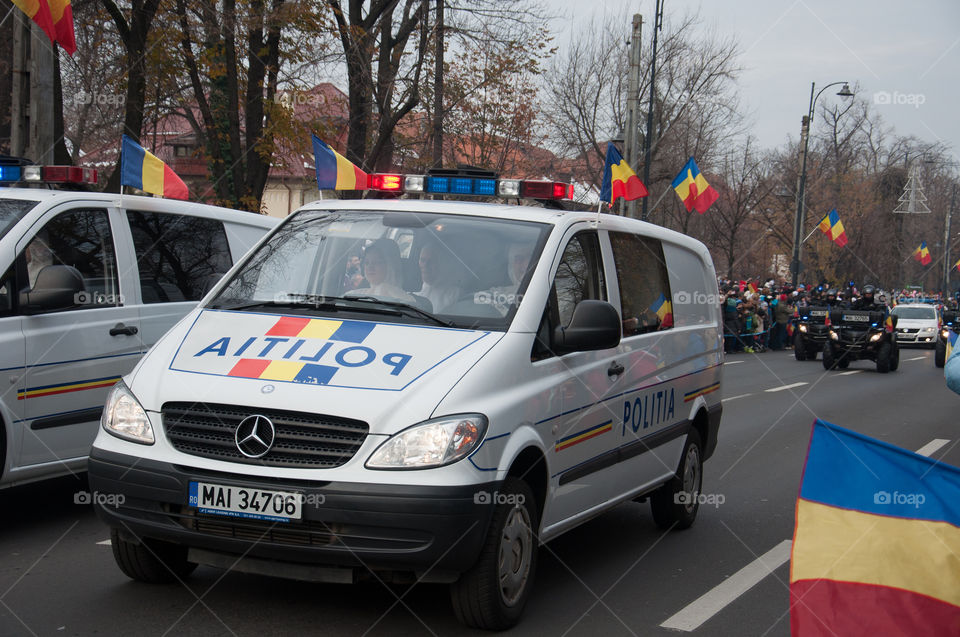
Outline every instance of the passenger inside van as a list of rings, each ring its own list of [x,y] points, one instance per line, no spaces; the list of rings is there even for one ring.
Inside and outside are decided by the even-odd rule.
[[[415,298],[401,287],[402,275],[402,264],[400,250],[396,243],[388,238],[380,238],[365,248],[362,263],[362,272],[367,285],[348,292],[346,296],[360,296],[367,295],[407,302],[415,302]]]
[[[460,268],[449,248],[436,241],[431,241],[424,245],[419,254],[419,265],[422,282],[422,286],[418,294],[431,302],[434,311],[444,312],[455,304],[462,295],[462,291],[458,281],[457,273]]]

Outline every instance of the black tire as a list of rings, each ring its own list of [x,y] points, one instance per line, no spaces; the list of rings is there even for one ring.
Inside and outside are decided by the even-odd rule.
[[[699,433],[692,428],[687,437],[679,467],[673,478],[650,495],[651,509],[655,523],[662,529],[687,529],[694,523],[699,509],[699,496],[701,492],[703,476],[702,457],[702,445]]]
[[[888,373],[891,369],[892,348],[891,344],[886,342],[881,344],[877,351],[877,361],[876,359],[877,372],[882,373]]]
[[[891,353],[890,366],[889,368],[891,372],[896,371],[899,366],[899,345],[894,341],[891,345],[892,349]]]
[[[187,560],[187,547],[159,541],[145,540],[141,545],[121,539],[118,529],[112,528],[111,533],[111,544],[115,561],[123,573],[132,579],[142,582],[154,584],[165,584],[181,580],[189,575],[198,565]]]
[[[938,368],[943,368],[945,364],[946,347],[945,342],[938,338],[935,344],[935,366]]]
[[[488,532],[476,564],[450,586],[451,601],[458,620],[469,627],[488,630],[504,630],[517,624],[527,601],[535,575],[539,541],[538,540],[539,519],[534,494],[526,482],[509,476],[502,485],[498,495],[504,502],[496,504]],[[501,562],[513,564],[501,578]]]
[[[824,370],[830,370],[835,369],[836,361],[832,347],[830,343],[824,343],[822,362]]]
[[[794,349],[795,359],[798,361],[805,361],[807,358],[807,351],[802,334],[798,332],[794,337]]]

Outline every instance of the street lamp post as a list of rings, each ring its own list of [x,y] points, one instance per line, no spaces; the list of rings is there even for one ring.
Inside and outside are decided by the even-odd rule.
[[[803,118],[801,130],[802,143],[801,168],[798,185],[797,202],[797,208],[795,218],[793,253],[791,264],[792,280],[792,286],[796,288],[798,283],[805,216],[805,198],[806,164],[810,129],[812,122],[816,101],[827,88],[842,84],[842,88],[836,95],[844,97],[852,97],[848,82],[834,82],[825,86],[815,94],[815,81],[811,86],[810,102],[807,115]]]

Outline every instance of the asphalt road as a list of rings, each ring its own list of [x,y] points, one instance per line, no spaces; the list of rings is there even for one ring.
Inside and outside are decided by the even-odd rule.
[[[960,397],[948,391],[929,350],[902,350],[900,371],[880,376],[869,362],[854,362],[846,372],[824,372],[820,362],[795,362],[789,352],[729,355],[725,366],[723,419],[717,452],[705,466],[704,494],[714,501],[701,507],[697,523],[687,531],[662,534],[653,523],[647,504],[627,503],[542,547],[535,589],[522,621],[512,635],[788,635],[788,560],[795,502],[812,421],[818,417],[914,451],[930,446],[931,440],[947,440],[930,456],[960,467]],[[440,585],[386,586],[375,581],[351,586],[308,584],[200,567],[185,585],[156,586],[134,583],[121,574],[113,562],[107,531],[86,505],[74,504],[74,493],[87,488],[82,476],[0,491],[0,635],[204,635],[319,634],[328,635],[467,634],[451,612],[446,588]]]

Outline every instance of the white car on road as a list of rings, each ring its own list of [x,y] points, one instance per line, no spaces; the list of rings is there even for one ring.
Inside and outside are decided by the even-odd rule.
[[[897,328],[897,340],[900,345],[916,344],[934,348],[937,340],[937,331],[939,327],[939,314],[935,306],[916,302],[915,304],[899,304],[891,310],[892,314],[898,317]]]

